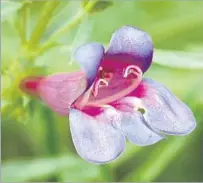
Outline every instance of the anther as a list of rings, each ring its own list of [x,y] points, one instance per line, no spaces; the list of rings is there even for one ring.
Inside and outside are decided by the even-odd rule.
[[[123,74],[124,79],[125,78],[129,77],[127,76],[132,73],[133,74],[138,77],[141,73],[142,76],[142,70],[138,67],[134,65],[130,65],[128,66],[127,66]]]
[[[96,80],[96,84],[95,82],[92,93],[95,98],[98,94],[98,91],[101,86],[108,86],[108,82],[105,80],[100,78],[97,82]]]

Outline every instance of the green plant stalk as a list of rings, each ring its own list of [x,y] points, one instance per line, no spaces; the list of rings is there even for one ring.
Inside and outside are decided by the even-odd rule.
[[[188,139],[189,137],[180,137],[173,140],[168,144],[163,144],[162,146],[158,146],[150,155],[150,158],[145,161],[147,162],[143,164],[140,168],[136,169],[136,172],[132,172],[130,173],[121,180],[122,182],[131,181],[147,182],[151,182],[155,181],[155,180],[168,165],[170,163],[184,150],[186,145],[192,142],[194,138]],[[198,129],[196,132],[196,136],[202,131]],[[181,138],[186,138],[184,139]]]
[[[132,181],[141,181],[139,182],[145,181],[150,182],[154,180],[175,157],[176,156],[182,151],[179,150],[183,149],[185,143],[184,143],[182,139],[174,139],[169,145],[165,145],[164,143],[164,147],[161,147],[159,146],[153,151],[148,160],[145,161],[147,162],[135,171],[137,172],[133,172],[126,177],[125,177],[123,181],[129,180]]]
[[[112,170],[109,166],[108,164],[103,165],[105,164],[101,165],[100,166],[100,171],[102,180],[100,181],[109,182],[113,182],[114,180],[114,178]]]
[[[89,11],[93,9],[93,8],[97,2],[96,0],[94,1],[91,0],[85,7],[84,10],[78,12],[73,18],[68,25],[64,26],[65,27],[60,28],[52,35],[51,36],[51,37],[47,42],[42,45],[42,47],[41,47],[39,52],[43,52],[43,51],[48,49],[52,47],[53,47],[53,44],[54,46],[56,40],[62,35],[68,31],[76,25],[80,23],[83,18]]]
[[[57,154],[59,151],[58,138],[59,140],[56,124],[55,126],[55,121],[53,116],[53,112],[49,109],[46,107],[42,107],[42,119],[44,120],[45,130],[45,144],[47,145],[46,148],[46,156],[47,154],[52,156]],[[56,175],[52,175],[51,180],[52,181],[58,181],[59,177],[55,174]]]
[[[126,149],[124,154],[119,157],[119,159],[111,163],[110,166],[112,169],[116,169],[115,168],[120,166],[126,162],[127,162],[132,158],[143,149],[145,149],[140,146],[135,146],[135,145],[130,143],[129,141],[127,144],[126,142]]]
[[[46,29],[52,17],[52,14],[53,12],[60,3],[60,1],[59,1],[53,0],[55,1],[47,1],[43,9],[42,7],[42,12],[38,22],[37,22],[36,26],[33,31],[31,37],[30,41],[29,42],[29,46],[30,48],[35,47],[39,44],[40,40]]]
[[[22,29],[21,33],[22,31],[21,40],[22,44],[26,44],[27,42],[27,25],[28,19],[29,9],[30,7],[28,3],[24,4],[24,5],[22,9],[21,16],[22,16],[21,21],[21,31]]]
[[[22,44],[23,43],[25,42],[24,39],[21,23],[21,12],[19,12],[19,16],[18,14],[16,18],[14,21],[14,26],[20,38]]]
[[[49,155],[55,155],[58,151],[59,150],[58,143],[58,138],[59,138],[57,134],[57,128],[55,124],[55,119],[54,121],[53,113],[50,109],[46,107],[42,107],[42,113],[44,114],[42,114],[46,131],[45,138],[46,143],[44,144],[47,144],[46,150]]]
[[[19,12],[19,16],[17,16],[17,19],[15,23],[15,26],[19,34],[21,40],[21,44],[24,45],[27,43],[27,24],[29,11],[30,5],[30,3],[26,3],[26,1],[22,7]]]

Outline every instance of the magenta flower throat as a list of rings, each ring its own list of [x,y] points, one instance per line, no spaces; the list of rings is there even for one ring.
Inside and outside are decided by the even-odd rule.
[[[108,49],[105,51],[103,46],[98,43],[92,43],[81,46],[76,50],[74,55],[80,66],[82,71],[71,73],[59,73],[48,76],[40,77],[29,77],[24,79],[21,83],[21,89],[29,94],[35,95],[39,97],[54,111],[58,113],[69,117],[70,126],[73,142],[78,153],[82,158],[90,162],[97,163],[107,163],[119,157],[125,148],[126,138],[132,143],[139,146],[151,145],[156,143],[170,135],[182,136],[190,133],[196,128],[196,122],[192,112],[186,105],[175,96],[163,85],[149,78],[143,78],[143,74],[147,71],[152,62],[153,52],[153,45],[150,36],[145,32],[137,28],[129,26],[124,26],[119,29],[113,34]]]

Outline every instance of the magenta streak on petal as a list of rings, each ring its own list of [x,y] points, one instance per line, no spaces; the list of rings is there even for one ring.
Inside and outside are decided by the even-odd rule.
[[[125,103],[121,103],[117,101],[110,104],[110,105],[114,107],[116,109],[123,112],[132,112],[130,113],[134,112],[133,106],[131,104]]]
[[[134,112],[134,107],[136,106],[132,106],[132,104],[131,103],[121,102],[119,101],[121,100],[118,100],[114,101],[108,104],[110,105],[117,109],[117,110],[125,112]],[[147,88],[146,84],[142,81],[137,87],[135,90],[134,90],[129,94],[124,97],[131,97],[140,98],[140,99],[146,96],[147,92]],[[153,102],[152,100],[151,102]]]
[[[100,107],[84,107],[81,111],[89,115],[94,117],[102,113],[103,111],[104,110]]]
[[[143,81],[137,86],[138,87],[126,96],[134,96],[138,98],[142,98],[146,95],[147,91],[147,86],[146,85]]]

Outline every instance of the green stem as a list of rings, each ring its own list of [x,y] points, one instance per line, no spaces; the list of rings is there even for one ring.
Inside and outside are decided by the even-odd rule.
[[[143,148],[140,146],[136,146],[135,148],[134,144],[128,143],[126,143],[126,147],[125,154],[123,156],[119,157],[119,160],[117,161],[113,161],[110,165],[111,168],[114,169],[117,167],[119,167],[126,162],[130,161],[130,159],[133,159],[137,153],[138,154]]]
[[[86,14],[87,13],[94,7],[97,2],[96,0],[95,1],[91,1],[85,6],[84,10],[78,12],[73,18],[68,25],[67,25],[63,27],[58,29],[51,37],[47,42],[43,44],[40,50],[40,52],[42,52],[47,49],[52,48],[55,43],[55,42],[58,38],[60,36],[70,30],[71,28],[80,23],[83,18]]]
[[[30,41],[29,42],[29,47],[35,47],[38,43],[39,45],[39,42],[46,29],[46,28],[48,25],[52,17],[52,14],[53,12],[60,3],[60,1],[52,0],[54,1],[47,1],[45,5],[44,4],[44,8],[42,8],[42,12],[38,22],[37,22],[36,26],[33,31],[31,37]]]
[[[21,16],[21,33],[22,31],[21,38],[22,44],[26,44],[27,42],[27,25],[29,9],[30,8],[28,3],[24,4],[24,5],[22,9]]]
[[[110,182],[114,181],[113,173],[111,169],[108,165],[100,165],[100,170],[102,181],[106,182]]]
[[[180,155],[187,145],[192,142],[194,138],[185,137],[185,139],[178,138],[173,140],[168,144],[159,145],[150,155],[149,157],[143,165],[134,171],[130,172],[127,176],[122,179],[121,181],[126,182],[130,181],[143,182],[151,182],[156,181],[156,179],[165,169],[176,157]],[[197,136],[200,132],[200,130],[199,129],[196,133]]]
[[[59,151],[59,138],[58,134],[57,129],[53,115],[53,112],[48,109],[47,107],[43,107],[42,110],[42,114],[44,122],[45,128],[45,136],[46,152],[46,156],[47,154],[52,156],[56,155]],[[59,178],[57,174],[53,174],[50,178],[49,181],[56,182],[60,179]]]
[[[22,20],[21,22],[22,14],[21,16],[22,11],[20,11],[19,14],[19,16],[17,16],[14,22],[14,26],[20,38],[22,44],[23,42],[24,44],[24,38],[21,24]]]
[[[43,107],[43,119],[45,123],[45,126],[46,132],[45,136],[46,140],[45,138],[46,143],[44,144],[47,144],[47,153],[51,155],[53,155],[57,153],[59,148],[58,145],[58,137],[55,122],[52,111],[46,107]]]

